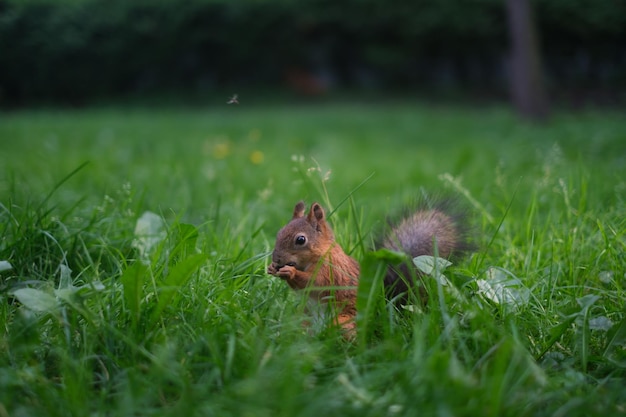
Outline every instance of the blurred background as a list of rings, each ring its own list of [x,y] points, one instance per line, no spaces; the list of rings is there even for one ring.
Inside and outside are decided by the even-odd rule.
[[[250,96],[281,92],[307,98],[313,98],[348,92],[369,92],[477,100],[511,100],[521,113],[535,119],[547,116],[551,102],[575,106],[590,104],[619,105],[626,101],[626,1],[616,0],[289,0],[0,0],[0,107],[23,107],[41,103],[80,106],[103,100],[140,99],[177,96],[206,102],[236,92]]]

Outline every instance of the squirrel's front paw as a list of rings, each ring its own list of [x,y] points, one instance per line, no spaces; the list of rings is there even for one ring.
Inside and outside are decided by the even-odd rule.
[[[286,265],[278,267],[276,263],[272,262],[268,267],[267,272],[268,274],[276,276],[282,279],[293,279],[296,274],[296,268],[290,265]]]
[[[294,266],[290,265],[286,265],[280,266],[277,263],[273,262],[268,265],[267,272],[269,274],[280,278],[286,280],[293,280],[296,276],[297,270]]]
[[[285,265],[278,270],[275,275],[280,278],[290,280],[294,279],[296,275],[296,270],[295,266]]]
[[[270,263],[267,269],[267,273],[270,275],[276,275],[278,271],[276,268],[276,266],[274,262]]]

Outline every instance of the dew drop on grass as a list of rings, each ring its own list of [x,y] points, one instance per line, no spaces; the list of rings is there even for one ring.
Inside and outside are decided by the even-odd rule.
[[[609,284],[611,283],[613,279],[613,275],[614,275],[612,271],[601,271],[598,276],[599,280],[604,284]]]

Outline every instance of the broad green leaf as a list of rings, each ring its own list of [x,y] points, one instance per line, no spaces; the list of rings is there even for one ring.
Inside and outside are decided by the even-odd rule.
[[[170,287],[173,286],[180,286],[184,285],[194,272],[204,263],[207,258],[205,254],[201,253],[199,254],[195,254],[188,257],[183,260],[170,269],[168,274],[163,282],[162,286]]]
[[[180,291],[180,287],[186,284],[193,274],[206,260],[206,254],[196,254],[186,258],[171,268],[167,276],[163,282],[158,284],[158,300],[156,308],[152,314],[152,324],[156,321],[162,312],[168,305],[173,304],[175,295]]]
[[[387,264],[398,264],[406,260],[406,256],[403,252],[399,252],[387,249],[381,249],[371,252],[366,255],[369,259],[383,261]]]
[[[69,287],[71,288],[67,288],[57,289],[53,291],[55,296],[59,299],[67,302],[71,302],[71,298],[75,293],[76,292],[74,287]]]
[[[39,312],[54,312],[59,306],[57,299],[52,295],[39,289],[29,288],[22,288],[14,291],[12,293],[25,307],[31,310]]]
[[[71,270],[68,266],[64,264],[60,264],[59,267],[59,282],[58,289],[70,289],[73,287],[72,282],[71,274]]]
[[[94,291],[99,292],[97,291],[102,291],[106,289],[105,285],[102,282],[98,281],[95,281],[88,283],[81,286],[75,287],[76,291],[80,293]]]
[[[65,288],[61,288],[54,290],[54,295],[60,299],[71,304],[73,295],[80,294],[86,296],[96,292],[103,291],[105,288],[104,284],[98,281],[97,281],[80,286],[72,286]]]
[[[143,295],[143,287],[147,270],[147,266],[140,262],[136,262],[124,271],[124,272],[120,279],[124,292],[124,300],[126,307],[131,313],[133,323],[137,323],[139,319],[141,310],[141,302]]]
[[[513,276],[509,273],[499,268],[492,267],[487,270],[485,279],[479,279],[475,281],[478,287],[478,292],[486,298],[497,304],[507,306],[516,309],[527,304],[530,297],[530,292],[519,279]]]
[[[453,264],[451,262],[443,258],[426,255],[422,255],[414,258],[413,262],[418,269],[426,274],[431,275],[435,271],[442,272],[449,266]]]
[[[194,254],[196,249],[196,245],[199,234],[197,229],[194,225],[183,223],[179,223],[175,225],[174,229],[176,232],[175,251],[183,256]]]
[[[137,221],[134,232],[135,238],[132,243],[132,246],[138,250],[141,258],[145,260],[152,253],[154,249],[166,236],[165,225],[163,219],[155,213],[146,210]]]
[[[11,264],[7,261],[0,261],[0,272],[8,270],[10,270],[13,268]]]
[[[576,299],[577,303],[581,306],[582,309],[581,312],[590,307],[601,297],[597,296],[599,295],[589,294],[582,297]]]
[[[445,286],[449,286],[449,282],[447,278],[442,272],[449,266],[453,264],[446,259],[427,255],[423,255],[417,257],[412,260],[414,264],[419,270],[437,280],[441,285]]]

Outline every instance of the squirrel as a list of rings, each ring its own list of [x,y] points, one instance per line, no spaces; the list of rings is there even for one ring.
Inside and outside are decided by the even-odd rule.
[[[308,289],[311,302],[325,307],[332,298],[337,309],[336,324],[342,327],[345,335],[350,339],[354,336],[356,329],[356,301],[360,267],[358,262],[346,253],[336,241],[332,230],[326,219],[325,211],[319,203],[313,203],[305,217],[305,204],[301,201],[295,205],[292,218],[277,234],[275,247],[272,253],[272,260],[267,270],[268,274],[281,278],[292,288],[297,291]],[[467,240],[468,229],[458,210],[451,206],[451,201],[441,201],[429,208],[418,208],[407,215],[397,224],[393,225],[382,241],[380,246],[395,251],[403,252],[412,258],[422,255],[436,255],[445,258],[462,254],[471,248]],[[389,265],[384,281],[385,288],[390,298],[402,299],[408,290],[411,274],[418,274],[405,263],[399,266]]]

